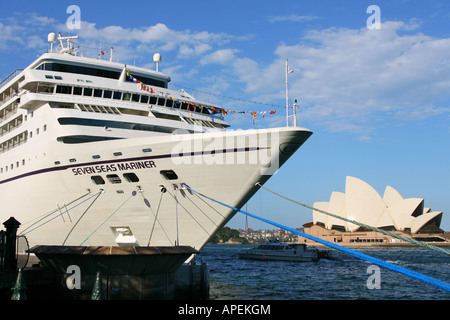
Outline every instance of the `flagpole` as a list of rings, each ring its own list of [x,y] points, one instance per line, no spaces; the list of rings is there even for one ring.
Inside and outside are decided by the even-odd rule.
[[[288,128],[289,126],[289,110],[288,93],[288,59],[286,59],[286,124]]]

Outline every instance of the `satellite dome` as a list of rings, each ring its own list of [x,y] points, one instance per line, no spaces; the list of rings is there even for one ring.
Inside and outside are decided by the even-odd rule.
[[[49,33],[48,36],[48,42],[51,43],[56,43],[57,40],[56,35],[56,34],[52,32],[53,33]]]
[[[159,53],[155,53],[153,57],[153,61],[156,63],[162,62],[161,61],[161,55]]]

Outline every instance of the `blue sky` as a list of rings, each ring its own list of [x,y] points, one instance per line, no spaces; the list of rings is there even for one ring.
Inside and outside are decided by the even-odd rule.
[[[413,0],[369,1],[247,1],[172,1],[163,2],[83,1],[10,2],[0,13],[0,78],[4,78],[17,68],[23,68],[48,49],[47,33],[60,31],[67,35],[77,34],[86,48],[85,54],[95,56],[99,51],[114,47],[115,58],[124,63],[153,68],[152,56],[156,51],[162,54],[161,71],[171,76],[174,89],[184,88],[197,97],[235,110],[260,111],[278,110],[276,115],[257,118],[254,125],[251,116],[231,115],[226,118],[235,129],[284,126],[285,85],[284,63],[287,58],[294,73],[289,75],[289,96],[300,101],[299,125],[310,129],[315,133],[306,143],[265,186],[305,204],[329,200],[332,191],[345,191],[345,176],[350,175],[366,181],[382,195],[389,184],[406,197],[425,198],[425,206],[444,213],[441,228],[450,231],[450,3],[446,1],[417,1]],[[312,212],[260,190],[248,204],[248,211],[294,228],[312,220]],[[68,31],[66,24],[69,5],[78,5],[81,11],[81,29]],[[367,9],[371,4],[380,7],[381,29],[367,29]],[[238,214],[228,225],[232,227],[244,227],[245,217]],[[269,227],[250,218],[249,226],[255,229]]]

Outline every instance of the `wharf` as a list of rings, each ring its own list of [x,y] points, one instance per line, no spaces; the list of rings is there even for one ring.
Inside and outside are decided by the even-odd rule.
[[[126,246],[59,246],[39,245],[27,250],[28,255],[17,255],[17,230],[21,223],[12,217],[4,223],[6,231],[0,230],[0,300],[12,299],[19,300],[92,300],[156,300],[209,299],[209,268],[205,263],[184,263],[199,252],[193,248],[188,246],[151,246],[146,247]]]
[[[32,267],[23,268],[22,272],[23,280],[19,286],[27,300],[91,300],[95,296],[97,300],[169,300],[192,299],[209,299],[209,269],[206,264],[184,263],[192,254],[198,253],[194,248],[182,246],[172,247],[97,247],[51,246],[36,246],[29,250],[35,262]],[[0,300],[10,299],[13,292],[12,288],[17,285],[18,271],[0,272]]]

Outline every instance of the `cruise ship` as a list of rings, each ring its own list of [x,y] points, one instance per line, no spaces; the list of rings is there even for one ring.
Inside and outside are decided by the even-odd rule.
[[[198,100],[183,90],[169,89],[170,77],[158,71],[124,64],[109,59],[84,57],[74,43],[76,37],[66,37],[52,33],[47,36],[52,47],[23,70],[17,70],[0,84],[0,165],[1,223],[12,217],[21,223],[17,233],[27,238],[28,245],[89,246],[189,246],[200,250],[214,233],[231,219],[236,211],[201,198],[189,189],[195,190],[236,208],[240,208],[259,190],[255,183],[265,183],[312,134],[310,130],[298,127],[290,127],[248,130],[231,130],[224,118],[225,111],[221,106]],[[159,64],[159,56],[155,53],[155,62]]]

